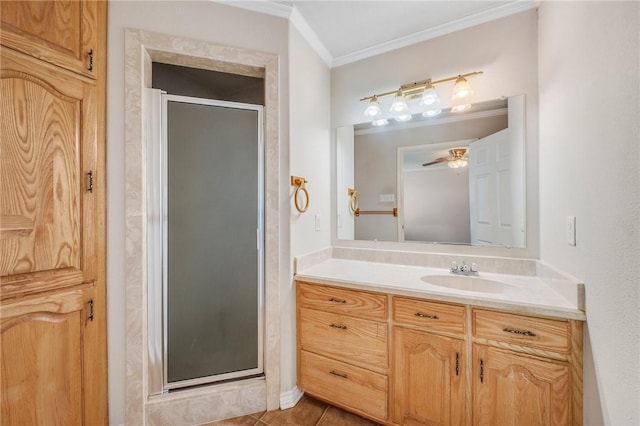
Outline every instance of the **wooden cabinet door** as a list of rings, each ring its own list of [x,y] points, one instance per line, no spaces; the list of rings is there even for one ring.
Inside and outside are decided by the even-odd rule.
[[[396,423],[406,425],[462,425],[466,424],[464,365],[464,341],[452,338],[395,327],[394,332],[394,402],[393,418]]]
[[[95,54],[99,20],[97,18],[98,9],[97,0],[13,1],[2,0],[0,4],[1,28],[0,36],[3,45],[13,48],[50,63],[93,78],[98,67],[92,61]]]
[[[555,426],[571,424],[570,373],[569,365],[565,362],[538,359],[482,345],[474,345],[474,377],[473,382],[474,396],[473,400],[474,425]]]
[[[49,67],[42,62],[2,46],[0,72],[0,228],[0,279],[2,299],[88,282],[96,279],[95,228],[96,201],[89,182],[88,173],[95,174],[97,138],[96,134],[97,118],[95,87],[76,78],[69,72]],[[24,227],[19,233],[14,228],[21,219]]]
[[[1,416],[0,423],[4,426],[101,424],[103,420],[95,417],[93,405],[85,399],[94,396],[98,383],[92,379],[92,350],[95,346],[95,331],[91,316],[90,302],[93,290],[91,285],[76,289],[50,293],[1,304],[0,309],[1,339],[0,343],[1,383]]]

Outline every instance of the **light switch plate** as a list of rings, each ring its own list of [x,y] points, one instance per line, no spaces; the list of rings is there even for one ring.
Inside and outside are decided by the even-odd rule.
[[[315,231],[320,231],[321,229],[321,224],[320,215],[321,214],[317,213],[315,215]]]
[[[567,242],[569,245],[576,246],[576,217],[574,216],[567,216],[566,225],[566,232]]]

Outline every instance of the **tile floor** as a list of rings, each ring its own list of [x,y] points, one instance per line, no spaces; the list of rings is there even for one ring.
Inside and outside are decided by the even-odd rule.
[[[296,406],[290,409],[256,413],[240,417],[206,424],[201,426],[313,426],[376,426],[376,423],[304,395]]]

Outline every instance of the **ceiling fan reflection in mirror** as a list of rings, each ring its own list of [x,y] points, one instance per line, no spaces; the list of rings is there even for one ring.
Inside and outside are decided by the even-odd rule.
[[[466,167],[468,163],[468,157],[463,157],[467,152],[467,148],[454,148],[449,150],[450,156],[446,157],[439,158],[433,161],[422,164],[423,167],[429,166],[445,162],[447,162],[447,165],[451,168],[457,168]]]

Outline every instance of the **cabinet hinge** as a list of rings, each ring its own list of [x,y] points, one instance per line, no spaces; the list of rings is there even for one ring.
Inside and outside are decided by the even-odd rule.
[[[483,359],[480,359],[480,382],[483,383],[484,375],[484,364]]]
[[[455,368],[456,376],[459,376],[459,354],[460,353],[456,352],[455,363]]]
[[[87,319],[90,321],[93,321],[94,319],[94,303],[93,299],[90,299],[88,302],[89,310],[89,314]]]
[[[93,71],[93,61],[94,63],[93,54],[93,50],[89,48],[88,55],[89,60],[87,69],[90,71]]]
[[[93,172],[94,171],[90,170],[89,171],[87,174],[88,179],[87,188],[88,192],[93,193],[93,188],[94,190],[93,183],[94,183],[93,181],[94,179]]]

